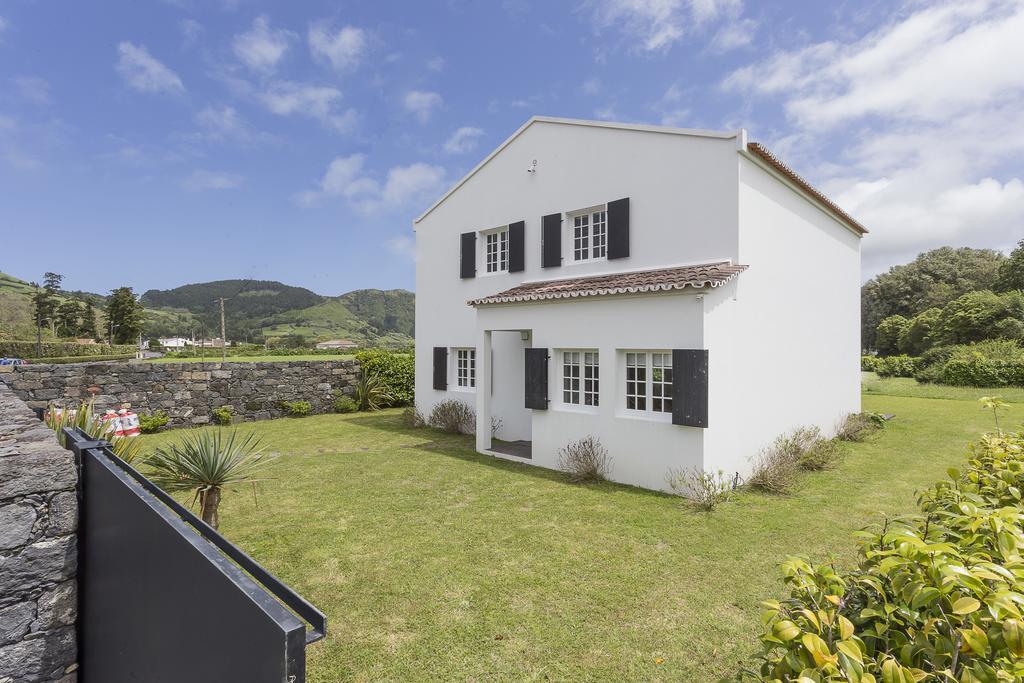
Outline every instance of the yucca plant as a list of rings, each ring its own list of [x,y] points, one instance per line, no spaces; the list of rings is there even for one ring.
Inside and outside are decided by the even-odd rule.
[[[265,455],[255,434],[251,432],[241,436],[236,429],[226,435],[223,429],[186,435],[180,443],[157,449],[146,461],[150,479],[167,492],[190,491],[194,494],[192,504],[199,502],[201,519],[215,529],[219,527],[219,506],[223,489],[231,486],[259,481],[255,475],[272,459]]]
[[[50,404],[45,415],[45,424],[56,432],[57,439],[62,447],[66,447],[66,440],[63,432],[63,428],[81,428],[92,440],[105,440],[111,443],[111,450],[122,460],[130,464],[135,460],[141,448],[141,441],[135,437],[120,437],[115,435],[113,425],[96,418],[93,400],[81,402],[77,409],[60,408],[54,403]]]
[[[356,402],[360,411],[375,411],[387,406],[391,402],[392,398],[380,378],[375,374],[368,373],[364,371],[360,375],[355,385],[355,394]]]

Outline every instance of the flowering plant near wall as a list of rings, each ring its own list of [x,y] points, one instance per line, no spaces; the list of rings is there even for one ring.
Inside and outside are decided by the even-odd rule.
[[[856,570],[843,571],[830,564],[816,565],[798,557],[782,565],[789,596],[784,600],[763,602],[763,650],[758,667],[740,672],[736,680],[780,681],[787,680],[910,683],[923,680],[972,682],[1011,681],[1024,679],[1024,509],[1020,506],[1024,484],[1024,435],[1008,433],[982,436],[963,472],[950,468],[947,477],[918,496],[918,515],[888,520],[879,528],[858,532],[859,560]]]

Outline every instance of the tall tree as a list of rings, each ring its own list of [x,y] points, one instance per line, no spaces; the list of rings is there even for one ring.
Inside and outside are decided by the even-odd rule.
[[[1022,239],[1011,253],[1009,257],[1000,267],[998,277],[995,286],[995,290],[999,292],[1004,292],[1018,290],[1024,290],[1024,239]]]
[[[81,318],[78,331],[78,335],[82,337],[87,337],[95,339],[98,337],[97,331],[96,312],[92,302],[86,302],[85,308]]]
[[[49,289],[45,287],[41,287],[36,283],[31,283],[35,289],[32,296],[33,311],[39,333],[43,325],[50,326],[52,330],[57,304],[57,299]]]
[[[81,305],[76,299],[68,298],[57,307],[55,315],[56,325],[56,330],[59,336],[66,337],[72,337],[77,335],[80,325],[79,319],[81,314]]]
[[[997,250],[943,247],[920,254],[912,263],[895,266],[888,271],[869,280],[862,288],[862,345],[866,348],[875,348],[875,333],[880,322],[889,316],[898,315],[910,318],[931,307],[940,307],[968,292],[993,288],[1006,257]]]
[[[136,298],[131,287],[121,287],[112,291],[106,308],[108,335],[114,344],[127,344],[135,342],[143,327],[143,306]]]
[[[44,275],[44,288],[54,295],[58,294],[61,290],[61,284],[64,278],[64,276],[60,274],[52,272],[46,272]]]

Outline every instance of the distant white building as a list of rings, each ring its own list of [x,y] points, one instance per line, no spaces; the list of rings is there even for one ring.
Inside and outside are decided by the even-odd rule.
[[[351,349],[358,348],[358,344],[350,340],[341,339],[337,340],[329,340],[315,344],[317,349]]]
[[[457,398],[475,407],[478,452],[555,469],[560,448],[589,435],[600,439],[612,458],[611,480],[665,490],[667,471],[694,468],[747,476],[753,456],[779,436],[801,426],[818,426],[828,435],[847,414],[860,411],[860,247],[866,229],[758,144],[747,140],[746,131],[721,132],[533,117],[416,220],[416,401],[426,415],[440,400]]]
[[[159,338],[158,340],[161,346],[166,349],[177,350],[183,349],[187,346],[192,345],[192,341],[189,338],[175,337],[169,338]]]

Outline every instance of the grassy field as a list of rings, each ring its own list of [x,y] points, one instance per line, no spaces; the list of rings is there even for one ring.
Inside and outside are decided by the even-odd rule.
[[[247,356],[227,356],[226,362],[273,362],[306,361],[346,360],[354,358],[354,354],[306,354],[302,355],[277,356],[273,355]],[[176,363],[221,362],[221,356],[216,353],[206,354],[204,360],[198,357],[192,358],[156,358],[148,359],[144,362],[157,363]]]
[[[694,512],[676,498],[617,485],[574,486],[555,473],[476,455],[470,438],[403,428],[397,411],[262,422],[244,426],[259,433],[269,449],[280,454],[261,489],[258,508],[248,490],[226,494],[221,515],[224,533],[329,615],[328,639],[308,648],[309,680],[636,680],[711,681],[731,672],[757,649],[758,602],[782,594],[778,564],[792,553],[849,564],[854,558],[851,531],[912,509],[915,492],[964,460],[967,444],[992,423],[974,400],[942,400],[879,393],[900,386],[876,384],[864,399],[864,409],[896,414],[885,430],[864,443],[848,445],[844,463],[837,470],[806,476],[798,493],[782,498],[746,493],[710,514]],[[173,432],[144,437],[147,450],[181,436]],[[1020,424],[1024,410],[1014,405],[1004,424]]]
[[[865,395],[880,395],[975,401],[983,396],[997,395],[1010,402],[1024,403],[1024,387],[1014,387],[986,388],[948,386],[936,384],[922,384],[911,378],[879,378],[875,373],[862,372],[862,386]]]

